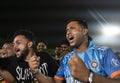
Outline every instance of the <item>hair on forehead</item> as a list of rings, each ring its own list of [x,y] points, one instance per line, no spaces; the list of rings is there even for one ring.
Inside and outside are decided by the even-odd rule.
[[[23,35],[24,36],[29,40],[33,42],[35,45],[35,36],[33,32],[29,30],[23,29],[21,29],[17,31],[14,33],[13,39],[14,38],[19,35]]]
[[[67,39],[65,39],[61,41],[60,45],[65,44],[69,46],[70,46],[70,45]]]
[[[77,18],[72,18],[74,19],[69,19],[67,20],[67,24],[73,21],[76,21],[77,22],[85,28],[89,29],[88,28],[88,27],[87,23],[85,19]]]
[[[67,24],[73,21],[76,21],[77,22],[85,28],[88,29],[87,21],[85,19],[79,18],[71,18],[73,19],[69,19],[67,20]],[[88,34],[88,40],[92,40],[92,36],[91,38]]]

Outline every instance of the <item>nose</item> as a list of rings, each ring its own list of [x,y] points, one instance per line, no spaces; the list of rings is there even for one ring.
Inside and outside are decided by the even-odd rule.
[[[71,33],[71,29],[69,28],[67,28],[66,31],[66,35],[69,35]]]
[[[71,30],[67,30],[66,35],[67,40],[70,34],[71,34]]]

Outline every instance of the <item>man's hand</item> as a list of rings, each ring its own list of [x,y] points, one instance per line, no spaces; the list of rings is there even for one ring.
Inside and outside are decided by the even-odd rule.
[[[69,62],[70,66],[71,74],[74,78],[82,82],[88,82],[88,77],[90,72],[89,69],[87,69],[83,61],[77,56],[72,56],[70,61]]]
[[[41,57],[33,56],[28,60],[27,61],[29,64],[30,70],[33,72],[37,71],[35,70],[38,69],[40,62],[40,58]]]
[[[8,55],[7,50],[1,49],[0,50],[0,58],[4,58],[8,57]]]

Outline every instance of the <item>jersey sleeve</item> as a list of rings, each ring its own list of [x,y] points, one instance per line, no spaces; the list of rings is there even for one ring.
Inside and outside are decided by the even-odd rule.
[[[58,69],[58,70],[55,75],[54,78],[60,80],[64,80],[65,79],[64,76],[64,58],[62,61],[61,59],[60,66]]]
[[[113,78],[117,75],[120,74],[120,59],[116,56],[118,55],[115,55],[113,51],[109,48],[105,51],[104,62],[104,67],[105,71],[107,74],[109,78]]]

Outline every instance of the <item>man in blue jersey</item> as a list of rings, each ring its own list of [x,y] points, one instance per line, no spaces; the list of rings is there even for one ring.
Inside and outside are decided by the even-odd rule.
[[[120,83],[120,61],[116,55],[113,52],[110,48],[103,46],[97,46],[92,42],[92,38],[88,36],[88,27],[86,21],[77,19],[71,19],[73,20],[69,20],[66,27],[66,37],[69,42],[71,47],[73,47],[73,51],[65,55],[64,59],[61,61],[60,66],[54,77],[56,83],[63,83],[64,80],[66,80],[66,83]]]

